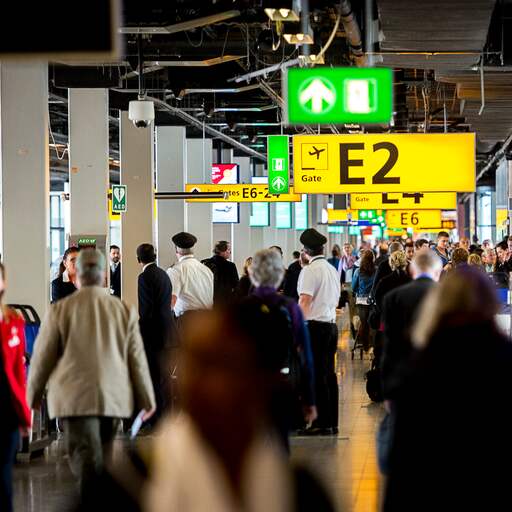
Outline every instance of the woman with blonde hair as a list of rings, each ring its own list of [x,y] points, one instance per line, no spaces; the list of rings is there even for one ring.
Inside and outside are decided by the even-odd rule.
[[[389,469],[384,507],[384,511],[413,510],[417,512],[436,510],[500,510],[509,500],[509,475],[505,472],[491,469],[508,465],[512,459],[511,415],[508,406],[512,384],[512,343],[498,328],[496,318],[499,308],[496,290],[486,275],[477,269],[466,265],[452,271],[429,293],[422,306],[416,323],[412,330],[412,339],[417,353],[408,365],[408,377],[400,387],[393,405],[395,415],[394,434],[389,460]]]
[[[467,265],[473,266],[483,271],[485,270],[484,267],[482,260],[479,254],[475,253],[469,255],[467,263],[469,264]]]
[[[383,310],[383,306],[385,297],[388,293],[398,287],[411,281],[411,278],[407,269],[409,263],[405,252],[400,250],[391,254],[388,261],[391,269],[391,274],[385,277],[377,284],[374,295],[375,301],[374,309],[370,318],[371,322],[371,326],[381,332],[384,330],[381,320],[381,314]],[[380,356],[380,350],[377,350],[376,358]],[[376,343],[376,346],[381,344]]]
[[[252,285],[249,275],[249,268],[253,260],[252,256],[245,259],[243,267],[243,272],[241,277],[235,290],[235,298],[239,299],[249,296]]]

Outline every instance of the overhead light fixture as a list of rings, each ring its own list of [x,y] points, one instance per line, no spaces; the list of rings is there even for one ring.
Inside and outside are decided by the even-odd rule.
[[[283,30],[283,37],[288,44],[293,44],[300,45],[307,44],[309,45],[314,43],[314,39],[313,32],[309,28],[307,32],[304,32],[302,27],[300,23],[284,23]]]
[[[299,8],[298,2],[291,0],[267,0],[263,2],[264,11],[271,21],[299,21]]]

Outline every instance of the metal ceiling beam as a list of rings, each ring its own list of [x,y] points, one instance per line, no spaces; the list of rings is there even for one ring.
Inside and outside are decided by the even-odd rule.
[[[221,22],[232,18],[237,17],[241,14],[237,9],[224,12],[187,21],[163,27],[159,26],[139,27],[122,27],[119,29],[119,33],[124,34],[172,34],[190,30],[201,27]]]
[[[202,122],[193,116],[185,112],[180,109],[167,104],[167,103],[157,98],[149,97],[146,99],[153,101],[155,105],[161,109],[166,110],[176,116],[179,117],[191,125],[203,130],[213,136],[222,140],[232,146],[254,157],[266,162],[266,155],[260,153],[243,144],[221,132]]]

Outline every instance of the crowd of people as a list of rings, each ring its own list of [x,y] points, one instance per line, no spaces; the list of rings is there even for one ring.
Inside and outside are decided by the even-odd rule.
[[[46,399],[50,416],[61,421],[71,468],[79,483],[80,511],[97,508],[100,495],[94,490],[105,485],[113,500],[123,496],[126,510],[253,510],[257,501],[267,510],[298,510],[310,501],[315,510],[332,510],[330,500],[311,474],[288,463],[289,432],[310,436],[334,436],[338,434],[339,385],[334,363],[338,344],[337,312],[344,307],[349,312],[352,338],[373,356],[379,375],[386,412],[379,447],[380,468],[386,475],[385,511],[434,509],[443,492],[453,508],[467,497],[457,496],[449,477],[455,467],[474,488],[475,501],[491,481],[484,468],[506,457],[512,449],[491,431],[505,435],[510,422],[502,406],[512,368],[512,347],[495,324],[500,301],[495,287],[507,287],[512,265],[512,237],[493,246],[490,241],[471,245],[466,237],[450,244],[449,233],[439,232],[435,244],[424,239],[361,244],[356,251],[349,242],[332,248],[332,257],[325,257],[327,238],[313,228],[301,234],[302,251],[293,253],[293,262],[285,269],[282,249],[275,245],[246,259],[241,277],[231,260],[230,242],[218,241],[210,258],[200,261],[193,255],[197,237],[184,231],[173,236],[170,244],[178,261],[166,271],[158,267],[155,248],[147,243],[139,245],[136,256],[142,270],[138,278],[138,314],[121,300],[121,253],[118,246],[110,247],[110,269],[99,250],[70,248],[64,254],[60,274],[52,283],[52,306],[41,325],[26,385],[23,321],[10,309],[2,305],[0,325],[3,369],[0,373],[1,402],[9,405],[1,429],[1,510],[12,511],[12,463],[20,429],[24,434],[30,427],[30,408],[37,410]],[[128,425],[145,422],[144,432],[157,433],[149,462],[107,468],[114,436],[123,429],[122,420]],[[5,269],[0,265],[0,300],[5,288]],[[485,437],[486,448],[474,442],[473,436]],[[124,477],[104,479],[104,475],[121,471]],[[105,288],[107,270],[110,274],[110,289]]]

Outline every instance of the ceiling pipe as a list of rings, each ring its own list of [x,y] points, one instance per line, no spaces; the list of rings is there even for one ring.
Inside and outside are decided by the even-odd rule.
[[[354,14],[349,0],[342,0],[340,4],[340,11],[341,19],[349,44],[352,56],[357,66],[362,67],[366,66],[367,62],[363,47],[362,39],[360,29]]]
[[[499,149],[481,170],[476,178],[476,182],[485,175],[485,173],[489,171],[493,165],[501,160],[505,155],[506,151],[512,142],[512,132],[504,142],[500,149]]]
[[[260,153],[241,143],[195,118],[195,117],[180,109],[167,104],[167,103],[157,98],[151,97],[147,97],[147,99],[153,101],[155,105],[164,110],[165,110],[182,119],[191,125],[203,130],[213,136],[222,140],[232,146],[254,157],[266,162],[266,155]]]

